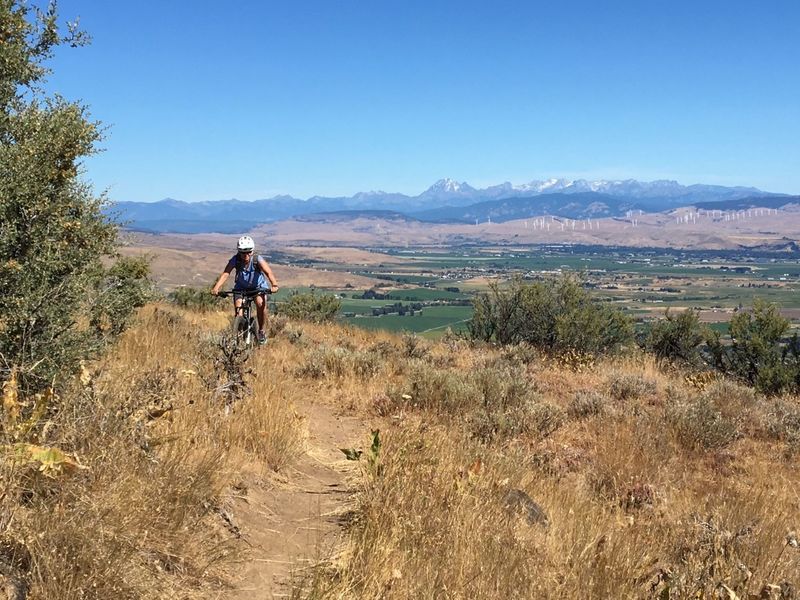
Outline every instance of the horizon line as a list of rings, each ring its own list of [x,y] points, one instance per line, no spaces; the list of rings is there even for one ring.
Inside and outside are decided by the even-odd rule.
[[[634,182],[642,184],[667,183],[674,183],[684,188],[695,186],[708,186],[732,189],[743,188],[767,195],[780,195],[791,196],[796,195],[789,192],[776,192],[766,191],[754,186],[744,185],[728,185],[698,182],[689,184],[682,184],[676,179],[661,179],[641,180],[634,178],[594,179],[565,177],[541,179],[534,179],[522,184],[514,184],[508,181],[479,188],[471,186],[466,180],[460,181],[447,177],[439,179],[417,194],[409,194],[401,192],[390,192],[383,190],[358,191],[350,195],[328,195],[316,194],[303,198],[287,193],[277,193],[271,196],[266,196],[247,200],[234,197],[199,200],[183,200],[168,196],[155,200],[128,200],[112,201],[113,204],[130,203],[143,203],[150,204],[159,202],[172,201],[192,204],[197,203],[235,201],[249,203],[283,198],[296,200],[304,202],[318,198],[352,198],[361,194],[380,194],[405,196],[411,198],[419,197],[440,182],[452,182],[462,185],[467,185],[474,191],[479,192],[508,184],[519,191],[520,186],[536,183],[557,182],[567,182],[571,184],[577,182],[619,184],[629,182]],[[602,193],[589,189],[587,193]],[[558,193],[563,190],[555,190],[550,193]],[[541,196],[548,192],[536,192]]]

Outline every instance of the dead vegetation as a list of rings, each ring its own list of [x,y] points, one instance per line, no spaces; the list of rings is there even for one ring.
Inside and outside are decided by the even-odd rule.
[[[247,364],[255,373],[245,374],[241,363],[225,363],[220,343],[209,339],[226,321],[212,315],[204,326],[188,313],[162,307],[149,307],[140,314],[137,322],[100,361],[85,366],[82,373],[56,398],[49,398],[50,410],[39,413],[23,440],[4,446],[0,469],[0,582],[11,597],[67,600],[81,598],[200,598],[216,596],[232,582],[233,566],[243,551],[225,518],[224,505],[243,465],[258,465],[265,473],[283,466],[297,454],[301,440],[299,423],[292,409],[292,390],[278,377],[254,376],[267,369],[262,357],[254,356]],[[4,389],[3,429],[7,439],[18,430],[11,421],[14,407],[32,401],[16,393],[10,380]],[[226,387],[231,377],[247,381],[252,393],[242,394],[226,417]]]
[[[771,400],[718,376],[698,384],[677,370],[661,371],[653,358],[641,354],[591,361],[548,359],[522,347],[502,350],[451,340],[425,345],[422,353],[410,339],[349,341],[347,352],[381,351],[381,376],[363,380],[351,369],[334,379],[318,378],[320,392],[355,410],[368,410],[384,419],[377,469],[364,464],[356,512],[341,550],[302,583],[303,594],[312,597],[603,598],[794,598],[800,575],[800,556],[797,544],[798,477],[794,460],[800,404],[794,396]],[[316,328],[310,335],[329,344],[339,334]]]
[[[60,401],[64,409],[36,425],[36,445],[63,450],[65,455],[2,461],[0,505],[0,576],[7,588],[27,588],[29,598],[104,598],[223,597],[245,550],[225,502],[245,465],[259,465],[266,472],[287,466],[300,452],[302,421],[291,409],[295,398],[313,398],[382,423],[380,433],[349,454],[361,464],[355,501],[339,551],[298,574],[295,596],[326,598],[410,598],[439,596],[461,598],[793,598],[800,578],[796,452],[800,444],[800,402],[794,397],[766,398],[719,377],[698,382],[674,370],[664,373],[652,358],[639,354],[611,359],[546,358],[525,345],[500,349],[451,338],[435,343],[418,338],[276,319],[268,349],[228,361],[219,337],[227,322],[222,312],[196,316],[173,309],[149,306],[102,361],[88,366]],[[248,393],[230,397],[230,383],[240,377]]]

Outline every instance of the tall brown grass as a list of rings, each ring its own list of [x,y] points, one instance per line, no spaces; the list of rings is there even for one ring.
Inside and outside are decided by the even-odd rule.
[[[663,372],[646,354],[596,361],[588,367],[537,356],[523,348],[502,350],[450,341],[427,345],[427,350],[412,357],[403,351],[409,341],[387,339],[396,350],[384,353],[382,393],[357,406],[385,417],[378,468],[363,466],[356,511],[341,551],[303,583],[310,597],[359,598],[676,598],[757,597],[763,592],[789,598],[800,581],[800,548],[793,532],[798,526],[798,474],[791,450],[796,443],[798,398],[769,400],[731,382],[710,380],[699,384],[679,372]],[[507,500],[527,495],[547,513],[547,526],[521,517]],[[339,386],[357,385],[355,374],[338,376]],[[542,406],[548,407],[546,425],[540,427]]]
[[[729,381],[686,377],[680,371],[665,372],[646,354],[598,361],[585,356],[550,359],[524,346],[499,349],[452,338],[437,342],[329,325],[277,321],[269,347],[243,362],[249,391],[225,414],[225,372],[214,361],[228,317],[223,313],[193,314],[159,305],[143,309],[135,326],[59,400],[62,409],[39,427],[37,443],[64,449],[88,468],[52,476],[15,461],[0,461],[0,557],[30,570],[30,598],[202,598],[222,595],[242,548],[220,517],[228,491],[246,469],[281,470],[301,451],[303,422],[293,406],[302,399],[330,403],[379,423],[381,445],[374,457],[366,447],[352,515],[337,553],[306,574],[295,595],[331,598],[676,598],[753,597],[765,592],[789,597],[800,580],[797,453],[800,443],[800,402],[794,397],[767,399]],[[545,511],[547,519],[526,519],[525,498]]]
[[[58,410],[38,428],[37,444],[58,448],[75,456],[85,468],[73,473],[40,473],[34,465],[7,460],[0,461],[0,546],[26,559],[19,572],[30,571],[25,577],[31,598],[51,599],[184,598],[216,597],[230,582],[231,569],[242,548],[219,515],[231,485],[236,483],[244,466],[265,471],[280,468],[297,455],[302,438],[301,426],[292,407],[294,392],[281,367],[268,364],[265,354],[255,353],[249,362],[251,391],[227,416],[214,379],[213,352],[228,319],[221,314],[195,315],[163,306],[145,307],[136,323],[100,361],[90,365],[58,400]],[[281,350],[276,347],[270,358],[280,366]]]

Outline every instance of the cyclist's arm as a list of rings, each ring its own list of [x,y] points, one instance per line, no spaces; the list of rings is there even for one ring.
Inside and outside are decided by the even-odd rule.
[[[277,281],[271,269],[263,257],[259,257],[259,264],[262,270],[266,275],[270,283],[272,293],[273,292],[277,292],[279,288]]]
[[[228,264],[225,269],[220,275],[216,283],[213,287],[211,291],[212,295],[217,295],[220,289],[224,283],[227,279],[230,273],[233,269],[233,265]]]

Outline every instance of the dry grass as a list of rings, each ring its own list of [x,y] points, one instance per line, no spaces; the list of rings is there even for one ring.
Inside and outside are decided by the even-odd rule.
[[[377,394],[366,406],[348,399],[350,407],[366,408],[386,418],[378,466],[365,464],[357,511],[341,552],[305,582],[312,597],[355,598],[697,598],[728,597],[724,585],[742,598],[759,595],[767,584],[782,586],[786,598],[800,581],[800,550],[790,533],[798,526],[798,475],[792,459],[800,408],[796,397],[771,402],[725,380],[691,384],[679,373],[662,373],[649,357],[633,356],[574,367],[543,359],[521,349],[502,351],[460,345],[456,352],[443,341],[409,357],[407,340],[384,338],[383,393],[347,373],[338,378],[339,389],[362,386],[362,399]],[[526,521],[508,507],[508,495],[523,492],[545,510],[549,526]],[[528,415],[533,405],[553,410],[538,428]],[[337,334],[317,331],[318,340]]]
[[[257,352],[245,364],[250,391],[226,417],[220,390],[225,378],[212,364],[219,332],[228,322],[224,313],[198,316],[152,306],[103,361],[93,366],[93,383],[79,384],[62,399],[64,409],[42,433],[42,441],[75,453],[89,469],[54,479],[4,463],[0,499],[0,553],[33,565],[31,598],[213,598],[223,587],[237,549],[217,510],[245,464],[268,470],[284,467],[300,449],[302,422],[291,406],[304,396],[383,420],[380,449],[374,459],[365,448],[355,510],[338,554],[307,575],[296,595],[331,598],[725,598],[725,586],[742,598],[759,595],[767,583],[789,589],[800,582],[800,550],[790,533],[800,526],[796,452],[800,445],[800,403],[796,397],[767,400],[727,381],[699,381],[659,370],[651,358],[637,356],[597,361],[551,361],[524,347],[499,350],[453,338],[436,343],[336,326],[276,322],[268,352]],[[547,515],[546,524],[534,518],[520,499],[531,498]]]
[[[38,431],[37,444],[57,447],[75,455],[86,468],[73,473],[43,474],[30,465],[1,461],[0,546],[19,549],[15,553],[26,557],[31,598],[63,600],[93,598],[216,598],[224,588],[234,561],[241,558],[241,547],[221,516],[222,506],[243,465],[262,465],[261,469],[278,469],[298,453],[302,427],[292,409],[292,390],[279,370],[276,378],[263,356],[256,355],[250,366],[259,376],[252,380],[252,392],[227,416],[216,389],[210,357],[215,333],[228,322],[223,315],[195,316],[165,307],[148,307],[141,312],[138,322],[100,362],[89,366],[82,382],[76,379],[58,401],[60,408]]]

